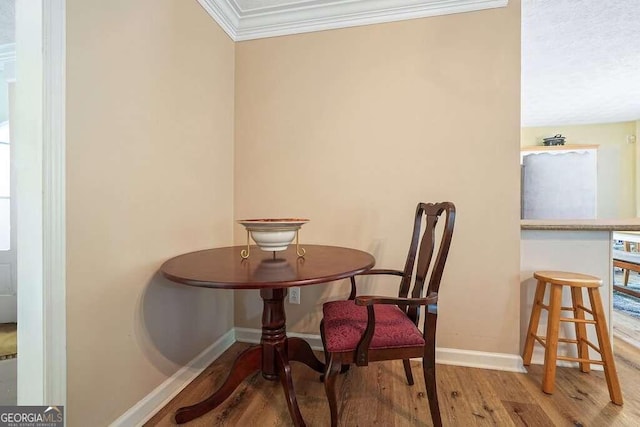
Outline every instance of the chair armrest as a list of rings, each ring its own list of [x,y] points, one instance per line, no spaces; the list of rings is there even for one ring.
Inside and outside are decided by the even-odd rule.
[[[391,304],[407,306],[423,306],[437,303],[438,299],[438,293],[431,293],[428,297],[422,298],[410,298],[390,297],[368,296],[359,296],[355,298],[355,305],[368,306],[376,304]]]
[[[402,271],[390,269],[372,269],[374,270],[369,270],[365,272],[358,274],[358,276],[363,275],[390,275],[402,277],[404,276],[404,272]],[[355,278],[353,275],[350,279],[351,285],[351,292],[348,299],[350,300],[354,300],[356,296],[356,285]]]

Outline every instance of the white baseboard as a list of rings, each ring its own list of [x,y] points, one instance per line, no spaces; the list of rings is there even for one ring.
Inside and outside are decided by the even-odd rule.
[[[527,372],[524,368],[521,356],[516,354],[493,353],[476,351],[445,348],[437,348],[436,353],[436,362],[442,364],[506,371],[517,372]],[[261,330],[249,328],[241,328],[235,327],[236,340],[240,342],[253,343],[260,343]],[[311,346],[313,350],[323,351],[322,340],[319,335],[287,332],[288,337],[297,337],[305,339]]]
[[[161,409],[201,373],[207,367],[214,361],[236,341],[235,331],[233,328],[203,351],[185,366],[180,369],[156,388],[144,398],[113,422],[109,425],[112,427],[123,427],[140,426],[147,421]]]
[[[469,367],[522,373],[526,372],[523,365],[522,357],[516,354],[496,353],[457,349],[445,348],[436,348],[436,362],[442,364]]]

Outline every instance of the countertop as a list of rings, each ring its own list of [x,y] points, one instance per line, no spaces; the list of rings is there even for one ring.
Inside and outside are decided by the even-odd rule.
[[[628,219],[599,219],[577,220],[521,220],[521,230],[591,230],[614,231],[640,231],[640,218],[630,218]]]

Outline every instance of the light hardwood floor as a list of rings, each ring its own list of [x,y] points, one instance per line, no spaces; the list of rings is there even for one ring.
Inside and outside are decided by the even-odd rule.
[[[613,317],[613,330],[614,336],[619,338],[640,349],[640,319],[636,318],[617,310],[614,310]]]
[[[444,426],[640,426],[640,351],[626,342],[614,338],[616,363],[625,401],[623,408],[609,402],[606,383],[601,370],[585,374],[574,368],[558,368],[555,394],[547,395],[540,390],[542,366],[530,366],[528,374],[522,374],[443,365],[438,365],[438,390]],[[431,426],[420,362],[413,363],[416,382],[414,386],[407,386],[401,362],[378,362],[362,368],[352,367],[348,373],[340,376],[336,384],[339,403],[339,421],[341,426]],[[190,426],[288,426],[292,425],[279,382],[268,382],[257,373],[245,381],[230,398],[212,412],[185,425]],[[232,361],[247,345],[236,343],[163,409],[148,422],[147,426],[175,426],[173,416],[177,408],[194,403],[204,398],[224,380]],[[316,373],[301,364],[293,363],[294,383],[300,408],[308,426],[329,426],[329,411],[323,388]]]

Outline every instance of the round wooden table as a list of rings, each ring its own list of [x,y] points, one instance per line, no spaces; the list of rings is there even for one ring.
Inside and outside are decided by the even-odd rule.
[[[260,369],[264,378],[272,381],[279,380],[284,390],[290,414],[296,427],[305,425],[296,400],[289,361],[299,361],[320,373],[324,373],[324,364],[316,358],[309,344],[301,338],[288,338],[286,334],[286,320],[284,301],[288,287],[318,284],[354,276],[372,268],[376,262],[373,256],[365,252],[349,248],[315,245],[304,245],[306,252],[304,257],[297,257],[295,245],[291,245],[285,252],[265,252],[252,245],[249,259],[242,259],[239,252],[247,246],[225,247],[194,252],[178,256],[167,261],[162,265],[160,271],[171,281],[192,286],[228,289],[260,289],[260,295],[263,300],[262,331],[261,343],[246,350],[237,357],[228,376],[222,386],[210,396],[197,404],[179,409],[175,417],[177,424],[185,423],[210,411],[227,399],[244,379]]]

